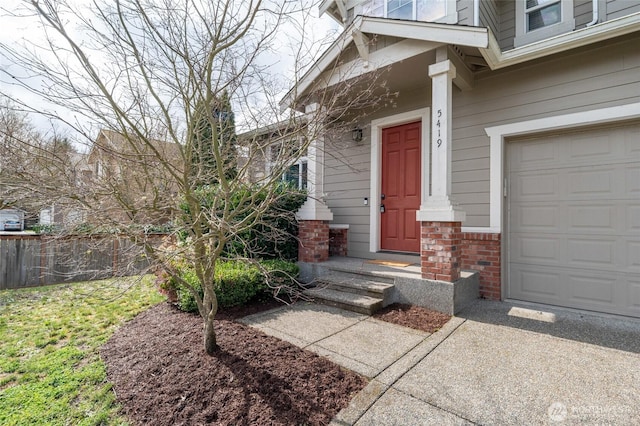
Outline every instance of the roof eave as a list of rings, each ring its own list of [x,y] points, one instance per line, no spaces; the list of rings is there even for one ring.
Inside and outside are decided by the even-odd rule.
[[[489,30],[489,45],[485,48],[480,48],[480,52],[492,70],[503,68],[569,50],[628,34],[640,31],[640,12],[633,14],[553,37],[503,52],[501,50],[498,42],[494,35]]]
[[[432,42],[484,48],[489,47],[489,37],[487,28],[470,27],[448,24],[442,24],[357,16],[354,20],[341,34],[338,38],[296,83],[280,102],[281,110],[294,106],[297,99],[305,94],[316,80],[353,40],[353,31],[357,30],[366,33]]]

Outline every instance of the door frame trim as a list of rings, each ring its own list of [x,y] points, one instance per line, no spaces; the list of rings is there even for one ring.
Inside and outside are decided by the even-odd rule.
[[[379,210],[381,189],[382,167],[382,129],[392,127],[413,122],[421,121],[421,204],[428,198],[430,172],[429,168],[430,160],[430,108],[428,107],[380,118],[371,121],[371,150],[370,197],[370,253],[380,252],[380,214]]]

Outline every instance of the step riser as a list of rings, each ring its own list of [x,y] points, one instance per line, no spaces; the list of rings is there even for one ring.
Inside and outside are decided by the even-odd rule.
[[[395,281],[394,277],[382,276],[366,272],[357,272],[332,268],[331,267],[329,276],[334,277],[344,277],[346,280],[355,278],[364,279],[381,283],[393,285]]]
[[[382,300],[378,303],[369,307],[360,306],[356,306],[336,301],[323,299],[318,297],[314,297],[314,301],[326,305],[331,306],[350,311],[367,315],[371,315],[378,310],[382,308]]]
[[[320,282],[318,285],[319,287],[326,288],[349,293],[367,296],[384,300],[386,296],[390,293],[391,289],[387,289],[381,292],[379,291],[360,288],[350,286],[346,285],[342,285],[338,283],[334,283]]]

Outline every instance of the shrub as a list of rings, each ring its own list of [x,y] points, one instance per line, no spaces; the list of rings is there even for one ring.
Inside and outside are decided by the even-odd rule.
[[[298,252],[296,211],[300,208],[306,199],[306,193],[283,183],[276,190],[274,200],[251,229],[239,234],[232,240],[227,243],[223,256],[229,258],[240,257],[256,259],[280,259],[293,260],[297,259]],[[254,196],[253,203],[258,204],[265,200],[266,192],[252,186],[247,186],[235,192],[231,198],[225,201],[233,211],[246,206],[241,205],[242,201]],[[218,194],[219,188],[215,185],[208,185],[197,189],[196,194],[205,210],[209,210]],[[180,207],[184,213],[182,220],[184,226],[189,227],[189,206],[183,202]],[[186,240],[188,236],[187,231],[183,230],[178,234],[182,240]],[[241,221],[246,217],[237,217],[236,220]]]
[[[216,267],[215,282],[215,288],[219,306],[223,308],[245,304],[253,298],[261,294],[265,294],[269,289],[267,282],[281,286],[288,286],[293,284],[300,270],[296,264],[280,260],[267,260],[260,262],[262,268],[241,262],[219,262]],[[194,297],[187,287],[180,284],[174,278],[163,275],[159,280],[161,290],[168,292],[174,291],[177,296],[176,304],[180,310],[187,312],[197,312],[197,305]],[[193,268],[181,266],[178,269],[181,278],[192,286],[202,297],[204,293]],[[260,270],[264,270],[265,274]]]
[[[244,304],[259,293],[266,285],[263,277],[257,267],[239,262],[220,262],[217,266],[215,284],[216,293],[220,307],[230,307]]]
[[[295,285],[295,280],[299,274],[299,268],[297,264],[292,262],[278,259],[274,259],[270,260],[264,260],[260,262],[262,266],[268,274],[268,282],[274,285],[280,285],[291,286]]]

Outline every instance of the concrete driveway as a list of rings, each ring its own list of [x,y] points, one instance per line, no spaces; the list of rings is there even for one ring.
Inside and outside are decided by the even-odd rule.
[[[442,330],[430,335],[421,335],[396,326],[387,326],[369,317],[314,305],[313,309],[293,308],[248,319],[247,323],[314,351],[371,378],[371,382],[333,422],[337,425],[484,424],[488,425],[561,424],[640,424],[640,320],[598,316],[572,311],[535,308],[501,302],[479,301],[452,319]],[[383,344],[385,334],[389,336],[390,345]],[[313,327],[320,320],[322,316],[323,327]]]

